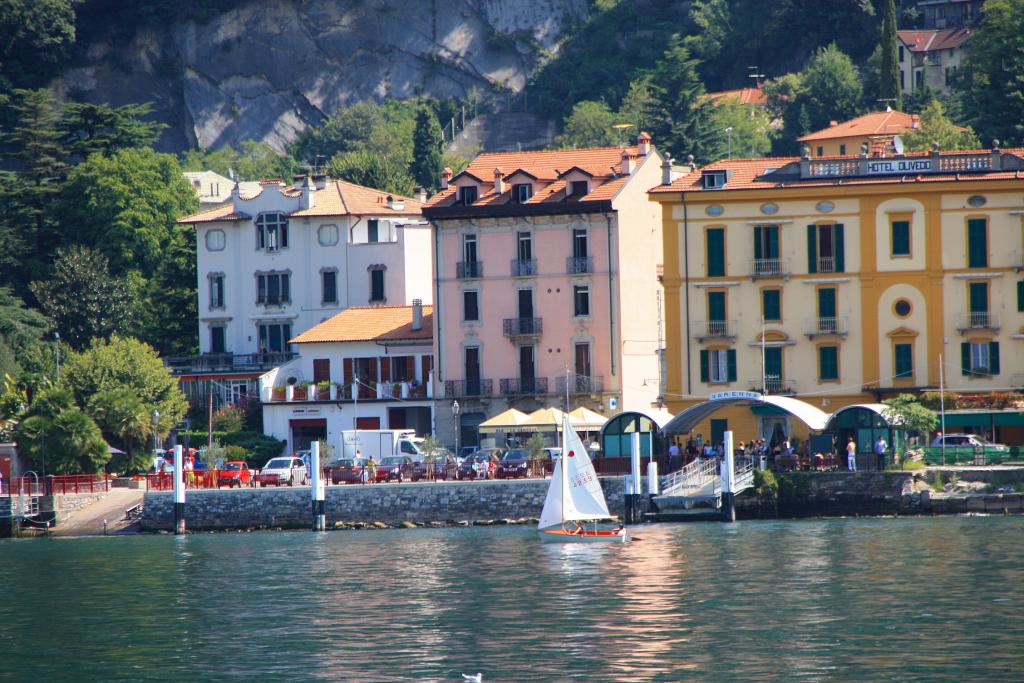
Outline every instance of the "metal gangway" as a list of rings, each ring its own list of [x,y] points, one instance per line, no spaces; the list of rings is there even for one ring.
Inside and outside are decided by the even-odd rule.
[[[754,470],[753,462],[746,459],[737,459],[733,457],[720,460],[699,458],[661,479],[661,493],[656,499],[658,507],[671,507],[680,506],[687,510],[699,505],[712,507],[718,509],[722,507],[722,498],[725,493],[737,494],[753,486]],[[731,435],[726,446],[731,446]],[[732,471],[726,471],[731,467]]]

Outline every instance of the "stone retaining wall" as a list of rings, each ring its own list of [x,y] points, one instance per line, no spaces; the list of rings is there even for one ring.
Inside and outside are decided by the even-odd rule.
[[[110,492],[102,491],[102,492],[70,494],[61,494],[40,497],[40,513],[55,512],[56,525],[73,513],[108,496]]]
[[[413,522],[417,524],[463,522],[539,517],[551,480],[512,480],[477,482],[448,482],[432,484],[396,484],[332,486],[326,489],[325,512],[329,528],[337,523],[371,523],[379,521],[390,524]],[[251,528],[308,528],[311,523],[310,489],[306,487],[283,488],[188,490],[186,498],[186,521],[189,529],[204,530]],[[171,492],[146,492],[141,526],[145,530],[173,530],[173,500]],[[611,514],[621,515],[624,502],[623,478],[601,479]]]

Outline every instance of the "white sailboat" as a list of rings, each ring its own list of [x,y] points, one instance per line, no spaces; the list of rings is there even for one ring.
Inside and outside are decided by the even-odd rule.
[[[579,543],[598,542],[624,542],[629,540],[628,532],[622,527],[612,528],[599,528],[596,521],[611,518],[596,472],[582,441],[570,425],[568,414],[563,417],[563,431],[562,454],[556,464],[538,526],[539,535],[543,541]]]

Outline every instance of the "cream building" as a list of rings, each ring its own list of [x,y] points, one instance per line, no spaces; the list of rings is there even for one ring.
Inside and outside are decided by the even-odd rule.
[[[926,153],[887,158],[849,157],[840,159],[774,158],[720,161],[650,192],[664,206],[667,402],[673,413],[725,390],[794,395],[830,413],[844,405],[878,401],[903,392],[938,388],[941,360],[945,386],[953,391],[986,393],[1024,386],[1024,149]],[[776,428],[801,435],[801,427],[786,416],[737,407],[721,411],[697,429],[707,440],[731,428],[739,441],[770,433]]]

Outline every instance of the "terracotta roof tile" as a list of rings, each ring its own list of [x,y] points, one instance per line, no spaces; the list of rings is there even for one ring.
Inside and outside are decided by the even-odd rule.
[[[908,50],[920,53],[939,50],[958,48],[967,42],[971,35],[971,29],[964,27],[959,28],[926,30],[903,30],[897,31],[897,36]]]
[[[870,113],[809,134],[797,139],[801,142],[816,141],[829,139],[878,135],[898,135],[911,128],[914,119],[911,115],[896,111],[884,111]]]
[[[805,180],[794,180],[791,175],[783,179],[773,180],[771,175],[764,176],[767,169],[779,169],[790,163],[799,161],[800,157],[766,157],[768,158],[720,160],[676,180],[670,185],[657,186],[648,191],[652,194],[695,192],[718,193],[735,190],[795,188],[812,187],[887,184],[914,182],[946,182],[961,180],[956,174],[924,174],[913,176],[847,176],[839,178],[817,178]],[[704,190],[700,173],[706,170],[731,170],[726,188]],[[971,173],[961,179],[972,181],[982,180],[987,181],[1013,179],[1024,180],[1024,173],[1017,171],[1002,171],[1001,172]],[[1024,156],[1024,148],[1018,149],[1002,149],[1003,154]],[[991,150],[958,151],[957,154],[988,154]],[[814,162],[835,158],[851,159],[855,156],[814,158]],[[926,156],[927,152],[906,154],[907,157]]]
[[[352,307],[313,327],[292,339],[290,343],[317,343],[336,342],[421,340],[428,341],[432,339],[432,320],[433,306],[423,305],[423,324],[420,330],[412,330],[412,306],[369,307]]]
[[[191,224],[221,221],[240,220],[246,220],[251,219],[251,216],[242,212],[235,212],[231,204],[230,204],[206,210],[180,219],[177,223],[186,224]]]

